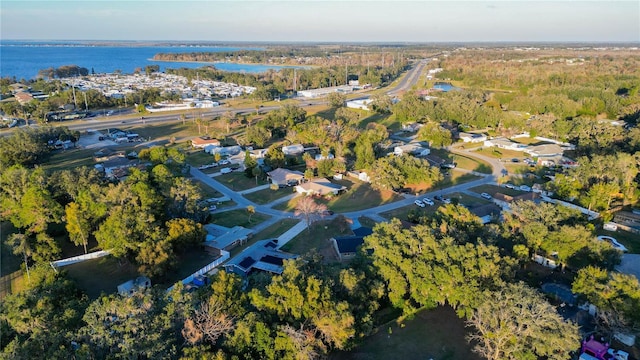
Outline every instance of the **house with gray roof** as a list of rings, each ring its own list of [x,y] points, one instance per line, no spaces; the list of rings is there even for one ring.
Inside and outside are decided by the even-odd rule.
[[[224,265],[226,271],[235,273],[242,276],[246,276],[254,270],[263,271],[275,274],[281,274],[283,270],[284,261],[297,258],[298,255],[283,252],[277,249],[277,239],[259,241],[247,248],[238,256],[237,256]]]
[[[239,245],[247,242],[247,241],[254,233],[253,229],[248,229],[241,226],[235,226],[225,231],[217,228],[213,229],[207,225],[205,228],[208,233],[205,243],[204,242],[205,249],[216,254],[219,254],[221,250],[228,251]]]

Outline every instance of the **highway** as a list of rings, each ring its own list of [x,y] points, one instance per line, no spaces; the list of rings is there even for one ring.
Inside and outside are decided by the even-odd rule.
[[[181,114],[145,114],[144,119],[129,116],[135,113],[131,110],[121,110],[119,114],[111,116],[97,116],[74,122],[52,122],[51,125],[56,126],[65,126],[72,130],[84,131],[89,130],[97,130],[118,127],[137,125],[143,125],[175,123],[183,121],[180,118]],[[386,94],[390,96],[396,96],[409,89],[417,83],[425,67],[428,63],[428,60],[420,60],[400,78],[396,85],[387,89]],[[247,114],[255,112],[256,108],[238,108],[223,106],[204,110],[199,110],[197,117],[214,117],[222,115],[227,112],[231,112],[235,114]],[[328,103],[325,99],[298,99],[298,106],[303,107],[315,106]],[[264,113],[275,110],[280,108],[280,106],[268,106],[260,108],[259,112]],[[12,133],[13,129],[0,130],[0,136],[5,136]],[[188,120],[192,120],[194,115],[189,111],[184,113]],[[365,94],[359,99],[368,99],[371,95]],[[38,126],[34,124],[30,126]]]

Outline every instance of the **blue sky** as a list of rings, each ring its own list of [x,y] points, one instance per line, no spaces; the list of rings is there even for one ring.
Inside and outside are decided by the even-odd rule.
[[[206,41],[297,41],[440,42],[508,41],[529,42],[552,41],[640,42],[640,1],[526,1],[522,0],[502,1],[266,1],[136,1],[91,0],[63,1],[1,0],[0,5],[0,39],[76,40],[161,40]]]

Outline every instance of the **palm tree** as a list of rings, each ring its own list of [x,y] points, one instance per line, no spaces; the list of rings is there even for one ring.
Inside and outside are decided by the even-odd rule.
[[[27,275],[30,282],[30,277],[28,263],[28,257],[32,255],[32,251],[31,244],[29,238],[26,234],[19,233],[9,235],[7,242],[13,249],[13,253],[17,255],[22,253],[24,259]]]

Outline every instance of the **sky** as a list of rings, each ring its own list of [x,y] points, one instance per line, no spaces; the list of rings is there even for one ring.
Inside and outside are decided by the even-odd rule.
[[[640,42],[640,1],[582,1],[570,0],[530,1],[526,0],[478,1],[390,1],[312,1],[308,0],[286,1],[193,1],[84,0],[66,1],[1,0],[0,5],[0,40],[139,40],[285,42],[505,42]]]

